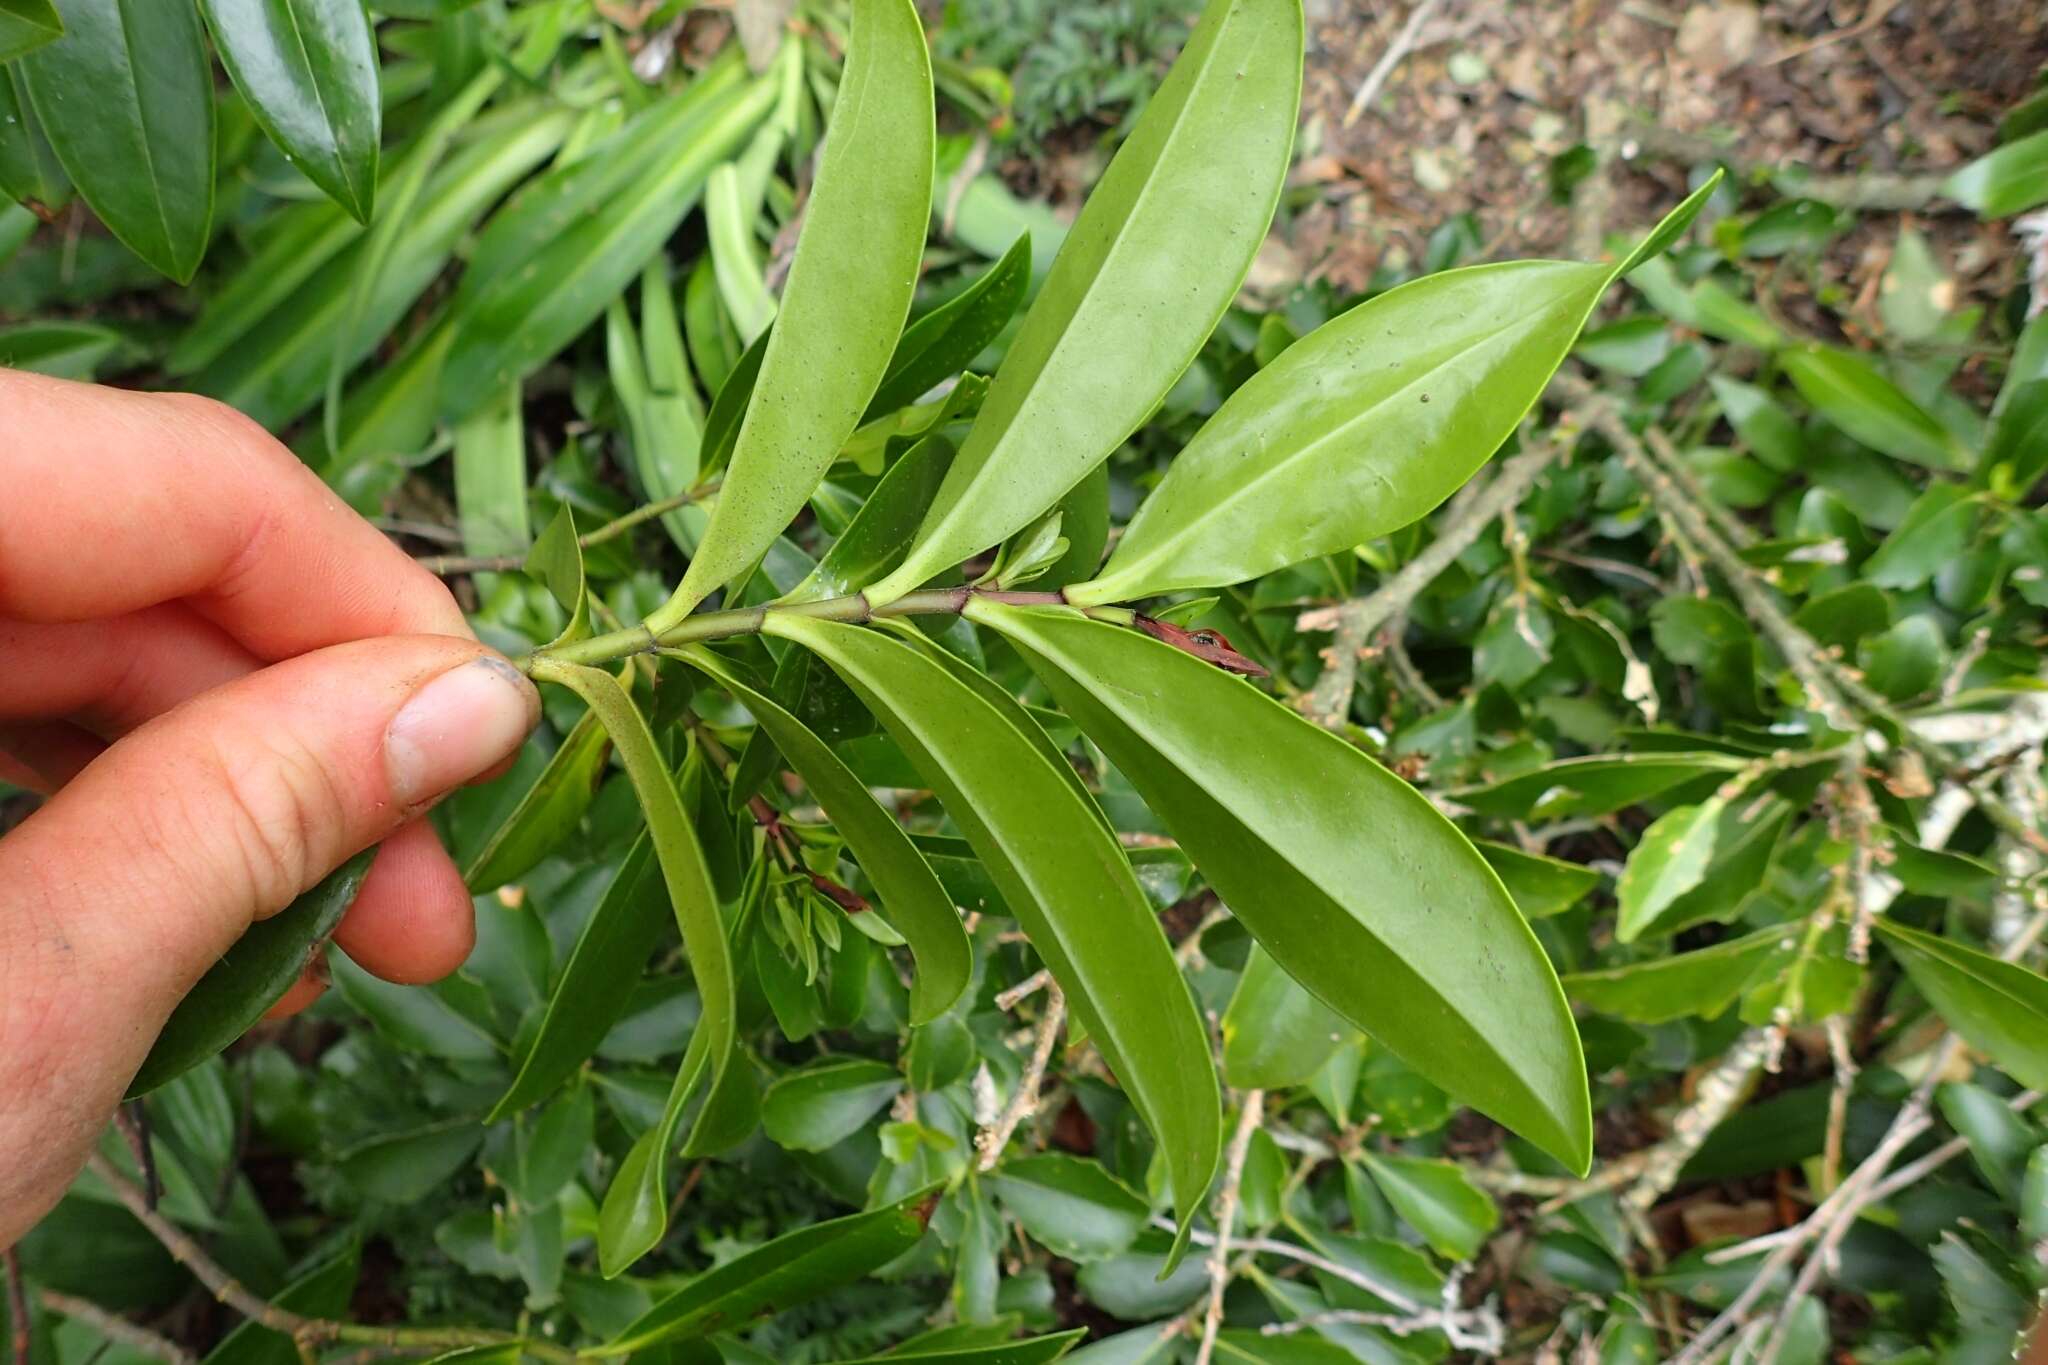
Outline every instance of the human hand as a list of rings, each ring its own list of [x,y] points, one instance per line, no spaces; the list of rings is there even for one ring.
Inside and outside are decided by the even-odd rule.
[[[514,668],[475,640],[448,591],[353,513],[298,460],[254,424],[209,399],[121,392],[0,370],[0,777],[49,795],[43,806],[0,841],[0,1249],[11,1245],[62,1196],[176,1003],[254,920],[277,912],[355,852],[381,840],[382,849],[335,939],[363,967],[396,982],[426,982],[455,970],[473,946],[472,906],[460,876],[421,813],[449,791],[500,767],[539,718],[538,694]],[[309,976],[278,1007],[302,1008],[320,989]]]

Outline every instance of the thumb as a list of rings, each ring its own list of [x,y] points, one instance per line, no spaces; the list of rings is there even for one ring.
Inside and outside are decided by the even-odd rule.
[[[330,647],[262,670],[176,707],[117,742],[0,843],[0,1089],[17,1115],[37,1115],[45,1144],[57,1110],[68,1110],[89,1139],[110,1112],[173,1006],[254,919],[275,913],[337,865],[512,754],[539,716],[538,694],[510,664],[473,641],[446,637],[388,637]],[[18,1138],[0,1118],[0,1173],[33,1152],[8,1148]],[[0,1226],[15,1193],[0,1174]]]

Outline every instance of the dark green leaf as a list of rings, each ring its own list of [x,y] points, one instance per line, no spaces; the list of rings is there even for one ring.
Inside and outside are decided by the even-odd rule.
[[[1879,916],[1875,928],[1939,1015],[1966,1039],[2021,1083],[2036,1089],[2048,1088],[2048,979],[2019,966]]]
[[[225,1049],[258,1021],[308,967],[313,952],[330,936],[360,889],[377,850],[373,848],[357,854],[278,914],[254,923],[174,1009],[128,1089],[130,1099],[154,1089]]]
[[[205,42],[196,10],[191,5],[150,0],[60,0],[64,36],[24,58],[23,69],[39,124],[72,182],[113,233],[147,262],[181,284],[191,280],[207,248],[213,211],[214,107]]]
[[[1396,1212],[1438,1253],[1454,1261],[1469,1260],[1498,1223],[1500,1214],[1491,1197],[1472,1184],[1455,1162],[1395,1155],[1378,1155],[1363,1149],[1359,1156]]]
[[[376,188],[381,115],[376,52],[369,21],[359,0],[201,0],[201,6],[225,67],[268,136],[306,176],[360,222],[369,222]]]
[[[826,1150],[852,1135],[902,1091],[905,1079],[895,1068],[865,1058],[824,1059],[778,1078],[765,1092],[762,1102],[762,1124],[769,1138],[786,1149],[817,1152]]]
[[[1151,1211],[1146,1201],[1096,1162],[1058,1152],[1007,1161],[984,1179],[1029,1235],[1060,1257],[1077,1262],[1097,1260],[1125,1251],[1145,1226]]]
[[[1601,881],[1600,873],[1587,866],[1529,852],[1507,844],[1475,839],[1475,847],[1497,873],[1524,917],[1532,920],[1559,914],[1582,901]]]
[[[1989,1184],[2003,1200],[2017,1201],[2029,1156],[2041,1145],[2039,1135],[2009,1107],[2004,1099],[1979,1086],[1957,1082],[1942,1085],[1936,1093],[1940,1110],[1951,1126],[1968,1141],[1975,1162]]]
[[[63,21],[51,0],[0,0],[0,64],[4,64],[57,39],[64,31]]]
[[[915,1245],[922,1237],[937,1195],[921,1191],[887,1207],[799,1229],[701,1275],[676,1292],[656,1302],[645,1315],[608,1343],[587,1353],[600,1356],[624,1355],[659,1343],[687,1340],[751,1321],[760,1314],[776,1312],[862,1278]]]
[[[525,876],[575,830],[594,798],[605,773],[611,749],[610,741],[595,716],[586,713],[557,749],[538,778],[465,869],[463,877],[472,894],[481,895]]]
[[[1786,352],[1779,359],[1803,397],[1824,417],[1856,440],[1887,455],[1935,470],[1965,471],[1976,462],[1958,440],[1860,354],[1816,345]]]
[[[1730,773],[1744,766],[1744,759],[1721,753],[1653,752],[1561,760],[1487,785],[1456,790],[1449,794],[1453,800],[1485,814],[1525,820],[1552,820],[1608,814],[1649,799],[1677,785],[1710,775]]]
[[[815,570],[783,600],[806,601],[855,593],[899,564],[956,453],[953,443],[936,431],[916,443],[890,466],[849,524],[820,559]]]
[[[1568,996],[1600,1012],[1633,1022],[1654,1025],[1688,1017],[1711,1019],[1719,1015],[1755,981],[1770,978],[1792,958],[1797,946],[1796,934],[1777,926],[1708,947],[1619,967],[1567,975],[1561,979]]]
[[[53,212],[69,203],[71,187],[34,114],[22,72],[24,63],[0,64],[0,197],[37,201]]]
[[[1224,1079],[1232,1088],[1274,1089],[1307,1083],[1347,1039],[1356,1036],[1351,1026],[1286,974],[1263,947],[1254,942],[1242,975],[1221,1022]]]
[[[905,327],[880,384],[862,417],[864,423],[918,400],[938,384],[967,368],[1001,333],[1025,295],[1030,278],[1030,242],[1028,233],[1021,235],[1002,257],[959,294]]]

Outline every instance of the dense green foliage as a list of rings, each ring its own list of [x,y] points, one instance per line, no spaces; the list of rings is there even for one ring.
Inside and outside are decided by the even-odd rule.
[[[2039,653],[2048,588],[2048,321],[2024,322],[2027,294],[1960,311],[1927,239],[1902,226],[1874,315],[1785,318],[1747,298],[1746,260],[1806,269],[1847,220],[1755,199],[1705,166],[1668,218],[1613,237],[1607,261],[1462,264],[1453,232],[1425,274],[1348,299],[1311,284],[1262,317],[1234,300],[1285,180],[1301,76],[1295,0],[1214,0],[1069,229],[959,169],[956,129],[986,112],[980,36],[926,38],[907,0],[820,7],[772,53],[655,71],[666,5],[636,34],[581,2],[386,5],[372,36],[354,3],[275,0],[304,46],[279,52],[236,2],[40,1],[0,9],[0,189],[53,210],[76,190],[113,233],[68,239],[0,210],[0,361],[56,373],[195,387],[249,410],[394,531],[451,523],[474,624],[545,685],[546,720],[509,775],[436,813],[477,901],[478,952],[439,986],[389,986],[330,951],[336,988],[308,1017],[229,1046],[331,929],[353,867],[262,928],[266,947],[200,983],[141,1077],[164,1216],[244,1285],[307,1318],[459,1325],[408,1347],[712,1359],[1088,1360],[1421,1361],[1580,1342],[1601,1358],[2003,1359],[2041,1284],[2048,1158],[2022,1086],[2048,1087]],[[21,1248],[29,1285],[149,1315],[192,1283],[92,1174]],[[2023,132],[1949,188],[1988,216],[2048,200],[2041,134]],[[80,1312],[36,1310],[35,1360],[131,1355]],[[1751,1236],[1765,1188],[1819,1205],[1772,1240],[1716,1258],[1717,1229]],[[208,1359],[293,1358],[284,1336],[245,1328]],[[64,102],[104,86],[103,116],[65,117]],[[375,1343],[360,1323],[307,1349]],[[208,31],[231,84],[208,85]]]

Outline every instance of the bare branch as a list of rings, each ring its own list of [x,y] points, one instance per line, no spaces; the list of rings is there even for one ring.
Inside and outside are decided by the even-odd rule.
[[[1210,1290],[1195,1365],[1210,1365],[1222,1321],[1224,1297],[1231,1278],[1229,1259],[1230,1237],[1240,1201],[1242,1180],[1251,1137],[1260,1124],[1264,1110],[1264,1091],[1253,1088],[1244,1094],[1238,1120],[1227,1154],[1225,1175],[1214,1210],[1217,1231],[1209,1260]]]
[[[1037,1110],[1040,1087],[1051,1057],[1055,1039],[1065,1014],[1064,995],[1056,981],[1047,980],[1045,1006],[1039,1024],[1032,1056],[997,1124],[977,1134],[976,1145],[980,1155],[978,1169],[985,1172],[993,1169],[1019,1124]]]

